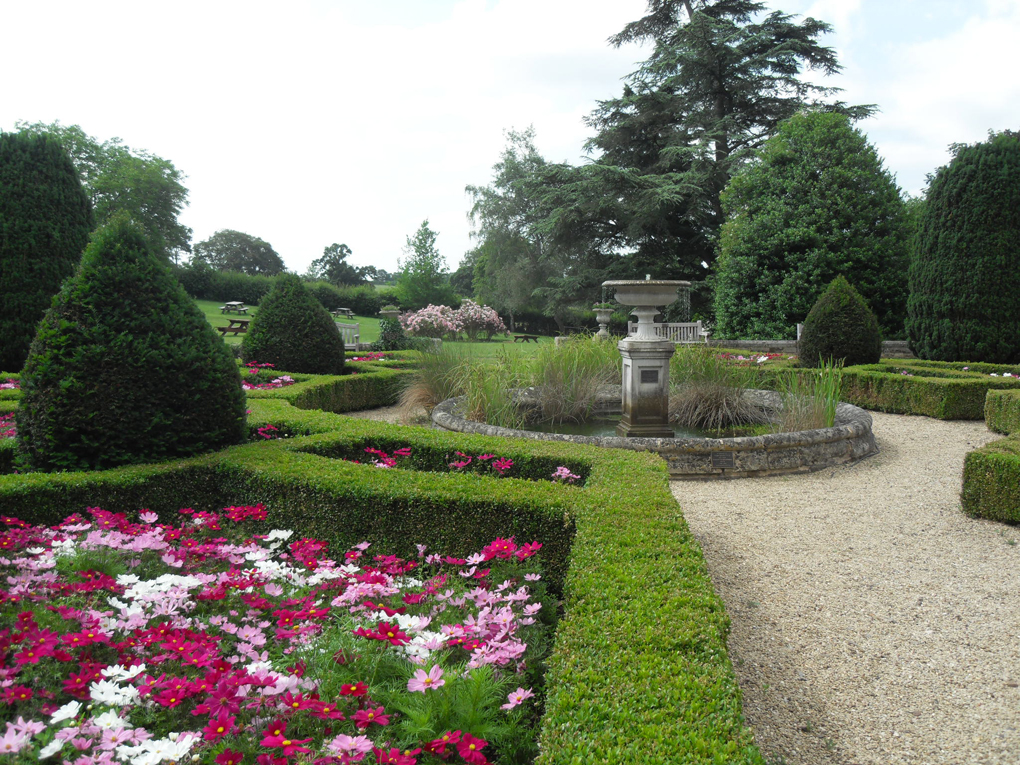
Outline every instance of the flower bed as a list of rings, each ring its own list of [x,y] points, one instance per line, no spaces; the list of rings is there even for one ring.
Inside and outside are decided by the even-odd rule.
[[[499,538],[466,560],[430,553],[421,545],[416,560],[366,553],[369,543],[358,544],[337,562],[328,557],[328,544],[280,530],[245,536],[228,527],[267,519],[264,507],[226,507],[220,514],[183,509],[183,524],[157,524],[158,514],[143,511],[138,522],[92,507],[90,521],[75,515],[50,529],[4,517],[8,528],[0,537],[8,589],[0,590],[0,654],[4,687],[0,702],[10,722],[0,750],[32,760],[59,754],[96,765],[118,762],[153,763],[184,758],[203,763],[245,762],[281,765],[294,756],[310,755],[322,763],[360,762],[371,752],[375,762],[413,763],[451,759],[483,765],[494,752],[498,762],[525,762],[534,755],[528,728],[535,718],[531,691],[547,640],[548,624],[540,619],[543,578],[531,559],[541,546]]]

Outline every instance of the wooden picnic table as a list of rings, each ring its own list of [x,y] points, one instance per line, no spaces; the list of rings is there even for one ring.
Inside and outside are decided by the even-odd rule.
[[[341,317],[354,318],[355,315],[352,309],[346,308],[338,308],[331,313],[335,317]]]
[[[251,319],[230,318],[228,326],[217,326],[216,329],[225,337],[228,333],[236,336],[247,332]]]
[[[533,342],[538,343],[540,337],[536,335],[524,334],[514,334],[514,343],[521,342],[527,343],[528,342]]]
[[[248,308],[243,302],[237,301],[232,301],[224,304],[220,309],[222,313],[227,313],[234,312],[240,314],[242,313],[247,314]]]

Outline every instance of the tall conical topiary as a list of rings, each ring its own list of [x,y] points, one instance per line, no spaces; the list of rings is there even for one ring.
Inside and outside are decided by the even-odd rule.
[[[817,367],[829,360],[842,361],[845,366],[879,363],[881,353],[881,335],[877,318],[862,297],[841,274],[831,282],[807,315],[798,347],[800,364],[807,367]]]
[[[38,324],[64,279],[73,274],[85,248],[94,225],[91,207],[72,162],[57,139],[51,136],[20,133],[0,133],[0,370],[15,372],[22,369]]]
[[[119,217],[96,232],[75,275],[64,284],[40,325],[22,375],[23,398],[16,418],[21,453],[31,469],[46,471],[97,469],[190,456],[244,441],[246,437],[245,398],[237,365],[228,349],[158,255],[152,251],[140,226]]]
[[[955,147],[955,156],[949,165],[939,169],[930,182],[909,271],[909,286],[907,332],[911,348],[918,357],[935,360],[1001,363],[1020,363],[1020,191],[1020,133],[1004,131],[979,144]]]
[[[342,337],[332,317],[305,287],[298,276],[284,273],[277,277],[274,287],[261,302],[242,342],[242,358],[247,362],[271,363],[278,371],[338,375],[344,371],[344,345]]]

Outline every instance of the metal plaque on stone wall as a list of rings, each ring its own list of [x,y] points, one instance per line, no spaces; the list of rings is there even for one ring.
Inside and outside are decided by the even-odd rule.
[[[713,452],[711,456],[711,462],[712,468],[716,468],[731,469],[735,467],[734,460],[734,456],[733,452],[727,451],[722,452]]]
[[[657,384],[659,379],[658,370],[641,370],[641,384]]]

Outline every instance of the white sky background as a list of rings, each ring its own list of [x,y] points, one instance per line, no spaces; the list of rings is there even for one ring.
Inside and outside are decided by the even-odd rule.
[[[622,80],[648,52],[635,46],[614,50],[604,41],[646,11],[645,0],[296,0],[281,2],[208,0],[159,4],[110,0],[38,2],[0,0],[0,129],[12,131],[16,120],[74,123],[101,141],[118,135],[128,145],[170,159],[187,177],[190,204],[181,217],[198,242],[227,227],[266,239],[299,274],[332,242],[346,243],[354,251],[349,263],[395,270],[406,238],[428,217],[451,271],[471,246],[467,184],[486,185],[504,144],[503,130],[535,125],[539,150],[549,160],[579,163],[589,131],[582,121],[598,101],[619,95]],[[861,125],[905,190],[917,195],[924,187],[925,175],[949,160],[949,143],[983,141],[989,129],[1020,129],[1020,80],[1017,76],[1020,0],[769,0],[768,8],[820,18],[836,28],[822,43],[835,47],[844,72],[823,82],[844,88],[843,101],[878,104],[882,112]]]

